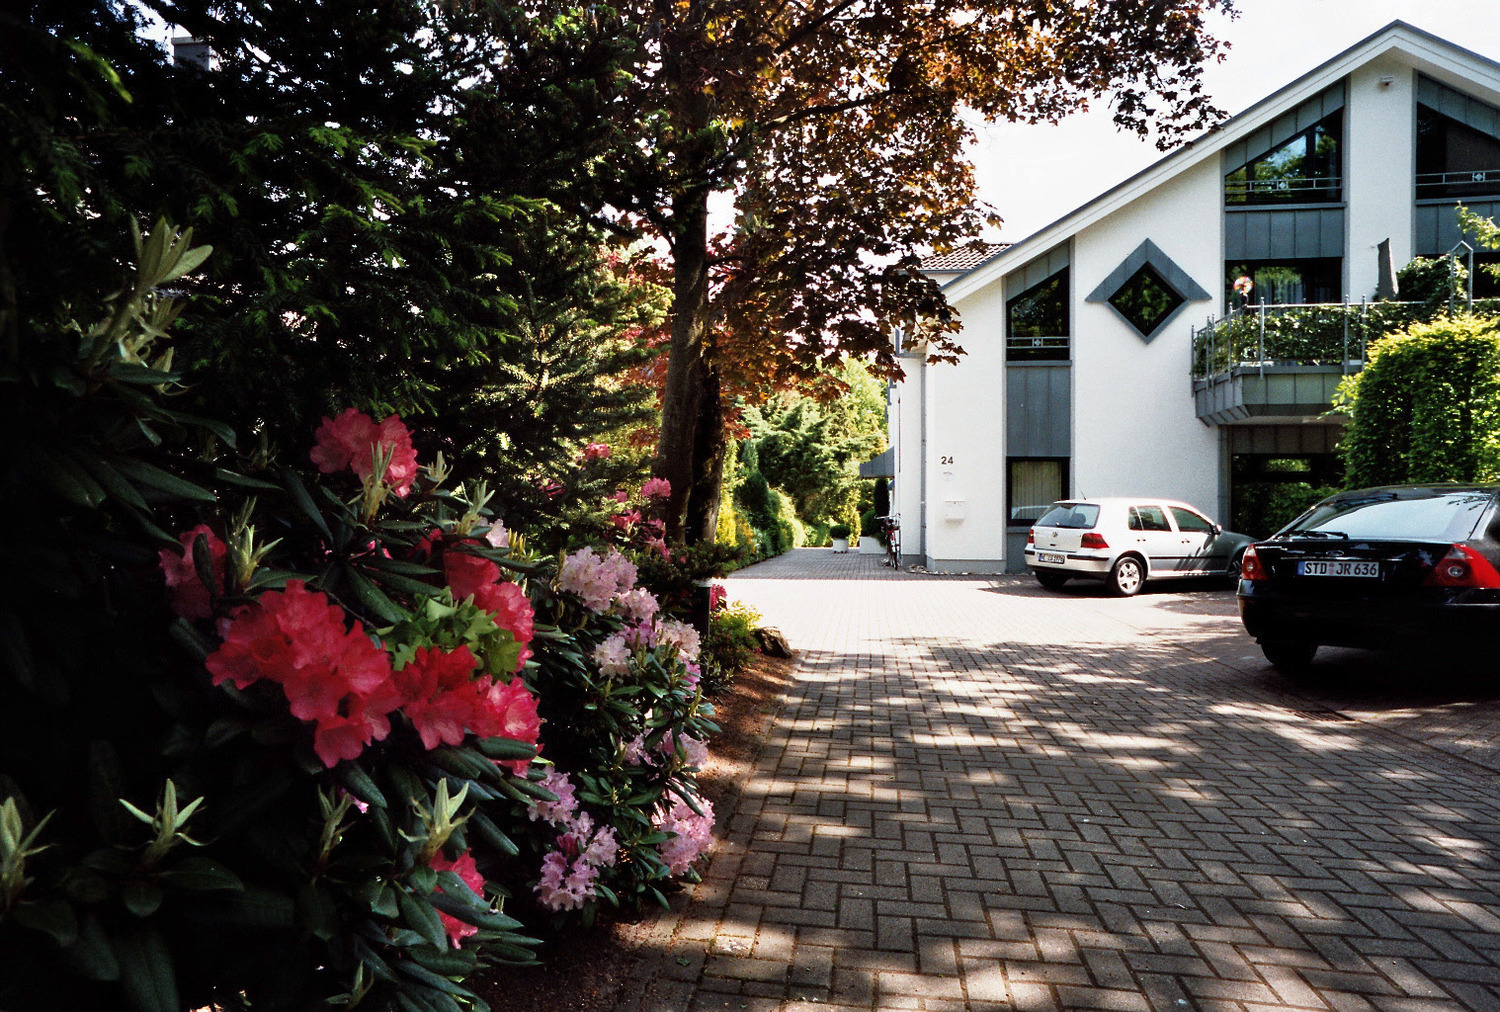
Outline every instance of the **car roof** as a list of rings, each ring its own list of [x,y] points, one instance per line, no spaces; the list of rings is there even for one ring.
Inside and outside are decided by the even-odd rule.
[[[1172,499],[1152,496],[1138,496],[1134,497],[1113,496],[1109,497],[1085,498],[1070,498],[1058,500],[1053,505],[1063,504],[1076,505],[1133,505],[1144,504],[1182,507],[1198,512],[1202,512],[1199,508],[1188,503]]]

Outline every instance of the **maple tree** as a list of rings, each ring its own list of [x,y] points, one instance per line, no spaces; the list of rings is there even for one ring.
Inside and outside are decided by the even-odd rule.
[[[690,543],[713,538],[723,458],[726,384],[745,380],[763,388],[803,380],[847,356],[867,356],[884,375],[898,375],[892,329],[940,360],[958,356],[957,321],[935,285],[915,271],[918,255],[976,234],[986,217],[964,149],[974,135],[965,115],[1032,122],[1054,120],[1108,95],[1121,128],[1158,133],[1165,143],[1220,116],[1201,88],[1201,69],[1223,49],[1205,25],[1210,12],[1233,14],[1233,0],[967,0],[896,4],[832,0],[618,0],[609,8],[532,0],[490,9],[512,73],[537,80],[533,102],[499,115],[552,117],[570,128],[570,144],[591,145],[596,154],[550,176],[556,198],[624,232],[650,232],[666,246],[672,266],[673,314],[657,473],[673,482],[668,531]],[[714,228],[709,199],[716,193],[733,193],[733,225]]]

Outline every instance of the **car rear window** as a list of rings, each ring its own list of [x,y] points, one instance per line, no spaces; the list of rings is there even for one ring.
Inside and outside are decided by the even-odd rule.
[[[1036,526],[1076,529],[1092,529],[1097,523],[1100,511],[1098,505],[1078,503],[1061,503],[1055,505],[1037,521]]]
[[[1491,492],[1470,490],[1413,494],[1401,492],[1372,493],[1369,497],[1342,497],[1320,504],[1285,529],[1283,535],[1295,536],[1299,533],[1321,532],[1326,536],[1346,536],[1352,539],[1385,539],[1447,541],[1460,541],[1471,537],[1493,498]]]

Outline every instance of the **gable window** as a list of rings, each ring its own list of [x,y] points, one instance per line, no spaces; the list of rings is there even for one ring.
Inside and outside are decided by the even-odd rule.
[[[1225,176],[1225,202],[1230,206],[1337,203],[1342,201],[1341,160],[1342,110],[1337,110],[1307,129],[1234,169]]]
[[[1067,360],[1069,356],[1069,270],[1064,268],[1008,300],[1006,304],[1007,337],[1006,342],[1006,358],[1011,361],[1028,361]]]
[[[1143,335],[1150,335],[1187,300],[1164,280],[1151,264],[1145,263],[1107,301]]]
[[[1417,112],[1416,147],[1416,198],[1459,198],[1500,194],[1500,139],[1420,103]]]
[[[1057,501],[1067,498],[1067,458],[1032,458],[1012,457],[1007,460],[1007,479],[1006,488],[1008,524],[1013,527],[1030,527]]]
[[[1232,309],[1244,304],[1291,305],[1337,303],[1342,302],[1342,260],[1337,257],[1227,262],[1225,269],[1226,305]],[[1235,281],[1249,277],[1253,284],[1247,300],[1234,291]]]

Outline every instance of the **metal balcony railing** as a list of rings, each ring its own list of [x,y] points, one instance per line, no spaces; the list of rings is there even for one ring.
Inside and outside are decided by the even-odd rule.
[[[1500,168],[1494,169],[1471,170],[1417,174],[1416,179],[1416,199],[1435,199],[1471,196],[1500,195]]]
[[[1342,198],[1342,178],[1336,176],[1330,177],[1271,179],[1225,179],[1225,203],[1234,206],[1286,203],[1339,203]]]
[[[1238,309],[1219,319],[1209,318],[1205,326],[1192,329],[1192,378],[1200,381],[1234,371],[1287,365],[1335,367],[1346,374],[1362,369],[1371,340],[1430,319],[1449,309],[1448,303],[1373,301],[1358,303],[1253,305]],[[1500,315],[1500,299],[1473,300],[1474,311]]]

